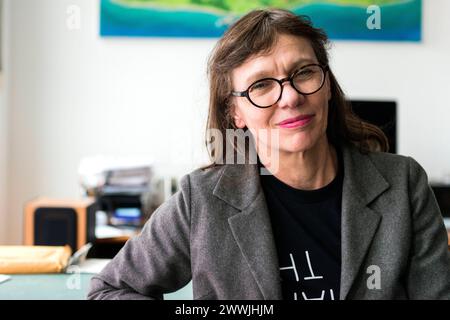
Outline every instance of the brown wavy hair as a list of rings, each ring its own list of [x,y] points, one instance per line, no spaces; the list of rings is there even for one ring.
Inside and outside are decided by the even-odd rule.
[[[225,153],[217,152],[219,145],[223,146],[227,145],[226,136],[226,129],[236,129],[231,114],[230,93],[232,89],[231,84],[231,74],[232,70],[244,63],[249,57],[270,52],[279,34],[302,37],[309,40],[320,65],[329,65],[329,59],[328,55],[329,41],[327,36],[323,30],[313,27],[312,23],[308,17],[296,15],[289,11],[281,9],[252,10],[233,24],[225,33],[215,46],[209,58],[207,71],[210,87],[209,108],[205,141],[212,164],[204,168],[213,166],[219,163],[225,163]],[[345,98],[344,93],[330,68],[328,73],[332,97],[329,102],[328,123],[326,133],[329,142],[334,145],[339,145],[343,143],[351,143],[357,146],[361,152],[366,153],[373,151],[387,151],[389,147],[385,134],[376,126],[363,121],[352,112],[351,105]],[[209,129],[218,129],[222,134],[222,141],[216,141],[208,135]],[[234,153],[238,152],[233,141]]]

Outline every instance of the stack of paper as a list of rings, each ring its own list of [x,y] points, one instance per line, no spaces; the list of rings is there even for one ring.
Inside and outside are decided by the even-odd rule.
[[[0,246],[0,273],[10,274],[51,273],[59,273],[64,271],[68,264],[71,253],[71,248],[68,246]]]
[[[103,194],[126,193],[142,193],[148,191],[153,174],[153,160],[149,157],[118,157],[96,156],[92,157],[83,158],[79,167],[79,174],[82,187],[86,190],[87,194],[95,194],[99,193]]]

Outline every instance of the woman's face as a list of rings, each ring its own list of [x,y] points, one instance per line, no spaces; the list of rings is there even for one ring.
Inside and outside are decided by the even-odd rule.
[[[328,108],[328,102],[331,98],[331,94],[328,76],[326,76],[324,85],[318,92],[308,95],[299,94],[287,81],[283,83],[283,91],[281,99],[273,106],[266,108],[259,108],[250,103],[246,97],[233,97],[232,113],[235,125],[239,128],[247,127],[252,133],[259,147],[271,148],[271,141],[267,138],[273,130],[278,130],[279,137],[278,152],[283,153],[301,152],[312,148],[319,142],[326,142],[326,135]],[[245,91],[251,84],[260,79],[267,77],[281,79],[289,76],[300,67],[318,62],[312,47],[307,39],[288,35],[280,35],[273,48],[268,55],[252,56],[243,64],[231,72],[232,88],[236,91]],[[305,120],[283,124],[286,121],[301,116],[309,116]],[[268,134],[257,134],[261,129],[266,129]]]

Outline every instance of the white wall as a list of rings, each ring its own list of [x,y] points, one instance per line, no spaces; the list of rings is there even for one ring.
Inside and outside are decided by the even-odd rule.
[[[7,208],[7,135],[8,131],[7,126],[7,118],[8,118],[6,105],[5,100],[5,95],[3,85],[3,79],[0,79],[0,243],[6,241],[5,229],[5,225],[7,220],[6,216]]]
[[[9,144],[8,133],[8,127],[9,111],[7,98],[8,80],[8,73],[9,45],[5,45],[9,43],[9,21],[8,17],[5,13],[5,10],[2,10],[2,24],[1,28],[3,43],[1,47],[2,53],[2,69],[0,77],[0,244],[6,242],[7,236],[6,232],[7,228],[8,214],[8,148]],[[3,4],[3,6],[7,6],[10,4]]]
[[[82,156],[99,154],[122,155],[154,155],[160,169],[178,175],[185,173],[206,161],[202,139],[207,106],[206,59],[216,40],[104,38],[98,36],[99,1],[87,0],[12,0],[9,11],[11,27],[10,48],[10,83],[8,92],[9,124],[8,243],[20,243],[22,238],[22,213],[24,203],[38,195],[58,197],[76,197],[80,195],[77,177],[77,167]],[[346,42],[335,43],[332,53],[332,68],[351,98],[396,99],[399,103],[399,153],[412,155],[423,165],[430,175],[438,177],[450,172],[450,129],[445,125],[450,116],[450,82],[447,77],[450,71],[450,23],[447,19],[450,4],[448,0],[424,0],[424,42],[417,44]],[[66,27],[66,8],[74,3],[81,8],[81,30],[71,30]],[[186,76],[173,83],[174,75]]]

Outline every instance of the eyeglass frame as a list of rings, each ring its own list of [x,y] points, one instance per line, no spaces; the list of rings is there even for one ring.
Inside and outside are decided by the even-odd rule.
[[[297,92],[302,95],[311,95],[321,90],[325,83],[326,79],[326,74],[329,70],[329,66],[327,65],[324,66],[319,64],[310,64],[303,66],[297,70],[291,75],[287,77],[280,79],[272,78],[270,77],[257,80],[248,86],[248,88],[244,91],[232,91],[231,94],[232,96],[241,97],[246,97],[250,103],[259,108],[267,108],[271,107],[280,101],[282,96],[284,87],[283,84],[284,82],[289,81],[292,87]],[[281,89],[280,94],[276,102],[271,105],[267,106],[260,106],[256,104],[250,99],[249,94],[249,90],[252,86],[261,81],[265,81],[266,80],[274,80],[280,85]],[[303,69],[307,67],[311,67],[312,66],[317,66],[321,68],[323,73],[323,77],[322,82],[318,89],[313,92],[309,93],[303,93],[297,89],[293,82],[293,78]]]

